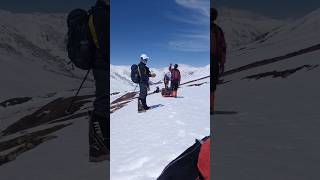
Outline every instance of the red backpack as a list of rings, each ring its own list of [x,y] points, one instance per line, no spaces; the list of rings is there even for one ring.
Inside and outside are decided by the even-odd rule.
[[[212,25],[211,36],[210,35],[211,41],[210,39],[211,47],[211,54],[210,56],[215,59],[213,60],[218,60],[219,64],[225,64],[226,58],[226,43],[223,31],[222,30],[219,26],[213,23]]]
[[[196,140],[196,143],[190,147],[174,160],[167,165],[157,180],[210,180],[210,135],[200,140]]]
[[[209,138],[203,142],[201,147],[198,159],[198,163],[197,165],[199,170],[201,174],[203,179],[206,180],[210,180],[210,138]]]

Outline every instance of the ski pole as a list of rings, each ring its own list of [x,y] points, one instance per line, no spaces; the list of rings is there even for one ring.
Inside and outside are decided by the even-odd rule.
[[[135,92],[136,89],[138,85],[136,85],[133,92]]]
[[[66,112],[66,113],[70,114],[70,110],[72,107],[76,98],[78,95],[81,89],[89,74],[91,69],[89,69],[86,74],[83,80],[82,81],[82,82],[75,95],[72,99],[72,100]]]

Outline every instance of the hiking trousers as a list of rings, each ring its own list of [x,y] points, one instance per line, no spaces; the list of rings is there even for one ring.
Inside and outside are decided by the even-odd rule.
[[[210,82],[211,83],[210,88],[211,92],[214,92],[216,89],[219,79],[219,64],[216,62],[214,62],[212,68],[211,66],[210,75],[211,73]]]
[[[107,70],[101,68],[101,69],[94,68],[93,71],[93,73],[95,81],[95,88],[96,86],[95,93],[94,108],[94,112],[107,120],[109,119],[110,106],[109,97],[109,82],[108,77],[109,75]]]
[[[148,90],[148,85],[144,83],[139,83],[140,93],[139,94],[139,98],[142,99],[146,99]]]
[[[143,108],[147,108],[148,107],[146,101],[146,99],[148,91],[148,85],[144,83],[139,83],[140,90],[139,97],[139,101],[141,101]]]

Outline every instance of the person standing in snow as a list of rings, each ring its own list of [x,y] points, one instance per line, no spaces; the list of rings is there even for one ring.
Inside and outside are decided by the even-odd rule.
[[[180,71],[178,69],[178,64],[175,64],[173,69],[172,67],[172,64],[171,65],[170,63],[169,70],[171,73],[171,80],[172,96],[176,98],[177,98],[177,91],[180,85],[181,78]]]
[[[169,89],[169,83],[171,79],[171,73],[169,72],[167,72],[164,76],[163,82],[164,80],[165,89]]]
[[[149,58],[146,54],[142,54],[140,57],[140,62],[138,65],[138,67],[140,75],[140,80],[139,84],[140,90],[138,101],[138,112],[143,112],[151,108],[148,105],[147,107],[146,99],[148,92],[150,89],[149,83],[149,79],[150,77],[154,77],[157,76],[153,73],[151,73],[149,69],[146,65],[148,62]]]
[[[214,113],[215,95],[216,87],[219,81],[219,76],[223,74],[224,72],[225,65],[226,59],[226,44],[224,35],[223,31],[215,22],[218,16],[218,12],[215,8],[211,8],[210,23],[210,47],[211,45],[210,52],[210,58],[211,68],[210,72],[211,76],[210,82],[211,82],[210,88],[211,94],[210,92],[211,106],[211,114]]]
[[[110,150],[110,119],[109,112],[110,106],[109,95],[109,82],[108,77],[110,73],[110,68],[109,70],[110,62],[110,43],[110,4],[109,0],[98,0],[92,10],[93,22],[96,33],[98,46],[94,48],[95,53],[95,57],[93,60],[93,64],[92,69],[95,82],[95,99],[93,104],[94,110],[90,115],[89,126],[89,160],[92,162],[98,162],[106,160],[109,158]]]

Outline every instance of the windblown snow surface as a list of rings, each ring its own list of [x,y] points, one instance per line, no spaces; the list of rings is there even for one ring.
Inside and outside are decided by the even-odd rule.
[[[195,139],[201,139],[210,134],[209,96],[210,78],[184,85],[178,91],[178,98],[163,98],[160,93],[151,95],[147,97],[147,102],[149,106],[160,106],[144,113],[137,113],[137,100],[134,100],[121,109],[111,114],[111,147],[110,176],[112,180],[148,180],[157,178],[168,163],[174,159],[195,142]],[[180,67],[183,79],[182,83],[209,75],[209,66],[201,68],[194,68],[184,65]],[[151,80],[154,82],[160,80],[168,68],[162,68],[159,70],[151,69],[161,77]],[[151,93],[157,86],[162,88],[163,84],[151,85]],[[201,84],[198,86],[188,86],[194,84]],[[118,66],[117,72],[120,71]]]
[[[320,114],[319,110],[320,88],[319,80],[320,70],[319,66],[320,48],[320,9],[287,24],[269,29],[263,38],[245,45],[229,50],[227,62],[227,71],[248,64],[277,57],[273,63],[257,66],[251,65],[251,68],[230,74],[226,74],[222,79],[230,82],[219,86],[216,95],[216,113],[213,118],[214,124],[214,166],[213,179],[244,179],[251,180],[289,179],[293,180],[304,179],[318,179],[318,166],[320,161],[319,126]],[[228,31],[228,26],[224,26],[225,30]],[[249,76],[252,78],[242,79]]]

